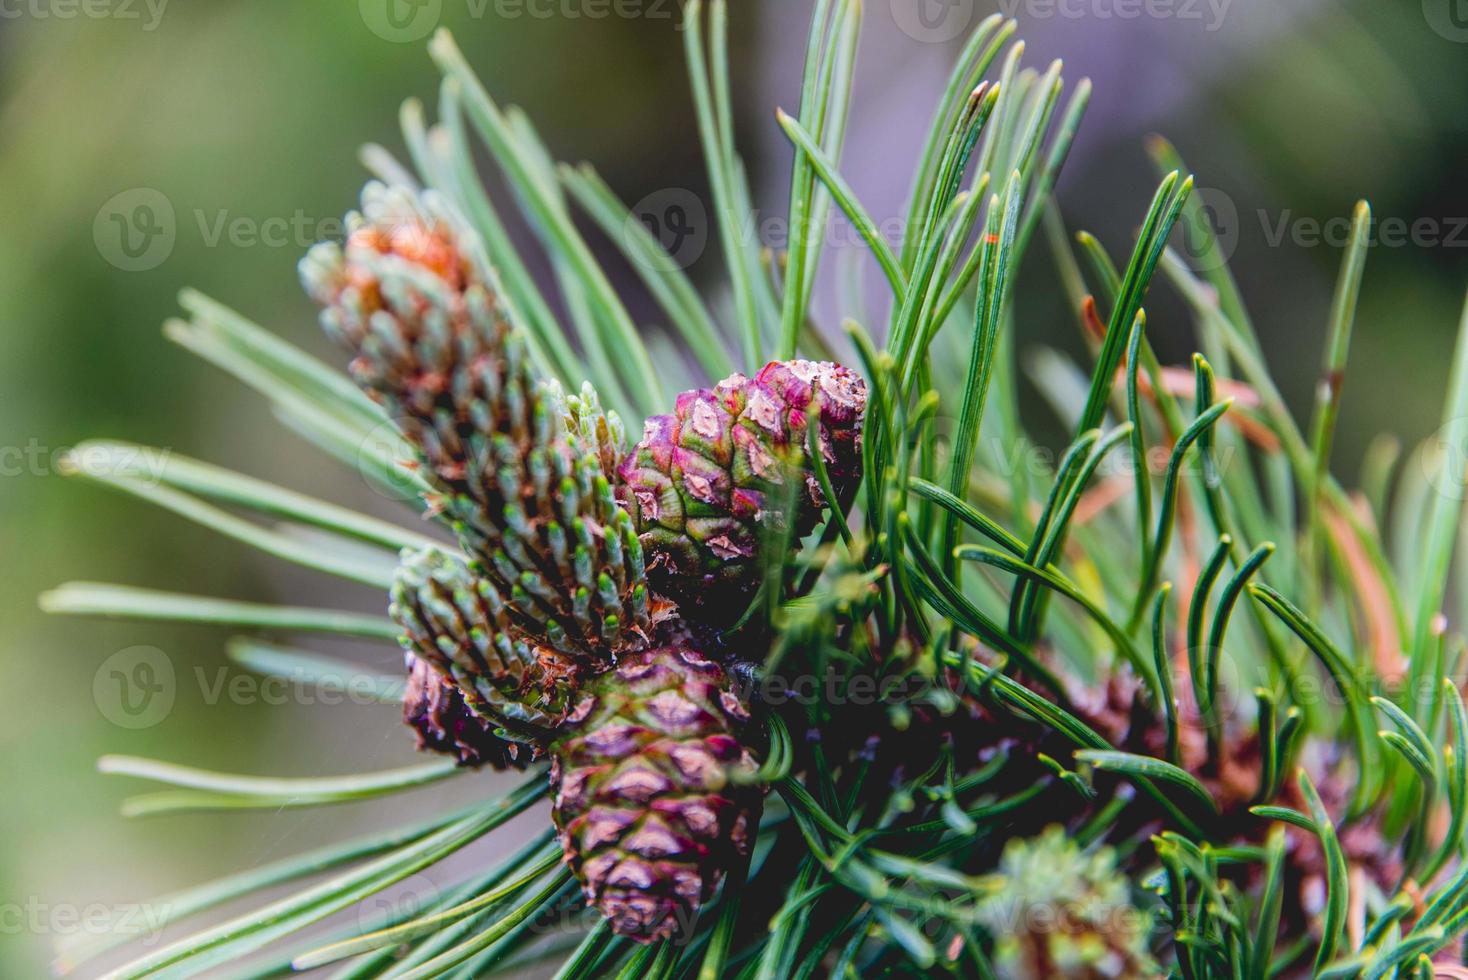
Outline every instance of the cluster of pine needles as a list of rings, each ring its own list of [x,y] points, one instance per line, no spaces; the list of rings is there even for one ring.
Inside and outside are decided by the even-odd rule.
[[[837,678],[795,709],[765,711],[767,805],[748,867],[736,867],[686,937],[640,946],[588,917],[549,830],[366,934],[340,913],[449,857],[545,799],[542,771],[503,796],[271,863],[157,902],[169,928],[267,890],[283,894],[149,948],[108,977],[271,976],[331,965],[333,978],[491,977],[538,969],[562,977],[1038,976],[1327,977],[1463,977],[1462,936],[1468,928],[1468,715],[1457,683],[1468,647],[1452,625],[1468,608],[1449,580],[1462,546],[1462,434],[1468,415],[1468,321],[1454,357],[1440,438],[1411,452],[1378,441],[1353,489],[1328,466],[1372,219],[1359,204],[1326,331],[1318,400],[1301,426],[1270,378],[1251,319],[1176,151],[1160,139],[1147,147],[1161,177],[1133,244],[1116,257],[1093,236],[1067,231],[1052,192],[1088,103],[1088,82],[1067,86],[1059,64],[1025,68],[1013,21],[985,20],[962,50],[920,148],[901,243],[890,243],[839,173],[861,23],[858,0],[817,0],[796,113],[777,117],[793,148],[788,249],[774,255],[744,233],[753,202],[733,138],[725,0],[689,0],[683,34],[727,286],[711,303],[591,167],[558,165],[526,116],[491,99],[447,33],[429,46],[443,77],[434,121],[416,101],[401,111],[408,163],[373,145],[362,160],[383,183],[438,192],[472,223],[542,366],[570,391],[589,378],[608,407],[633,420],[660,410],[677,390],[799,354],[859,367],[868,382],[862,485],[850,512],[832,512],[768,579],[750,616],[768,625],[769,648],[743,652],[764,675]],[[75,474],[128,492],[266,553],[386,594],[400,549],[434,545],[434,537],[173,453],[154,482],[125,443],[91,443],[72,456]],[[240,630],[227,652],[242,670],[365,685],[387,704],[402,698],[393,622],[382,616],[72,582],[42,598],[52,612],[215,624]],[[166,336],[258,391],[289,431],[414,503],[420,487],[379,408],[338,372],[221,304],[189,291]],[[230,775],[132,757],[107,757],[102,770],[164,785],[127,803],[128,814],[310,807],[373,799],[471,775],[446,759],[388,772],[306,779]],[[1027,360],[1040,395],[1074,437],[1048,473],[995,461],[1029,442],[1019,414],[1025,313],[1013,304],[1016,275],[1033,249],[1048,247],[1091,363],[1051,352]],[[1170,288],[1190,309],[1199,353],[1187,367],[1160,364],[1147,338],[1146,296]],[[618,249],[664,315],[664,333],[640,331],[591,244],[597,236]],[[544,254],[519,249],[477,169],[480,154],[492,158]],[[922,765],[882,765],[882,742],[964,716]],[[288,644],[311,633],[380,641],[385,655],[373,670]],[[839,325],[812,313],[817,273],[829,257],[842,287]],[[110,955],[130,937],[123,931],[64,947],[63,970]],[[826,226],[838,208],[867,249],[828,257]],[[856,678],[913,681],[863,715]],[[888,295],[877,308],[857,271],[873,263]],[[1060,927],[1041,925],[1036,909],[1086,906]],[[1196,247],[1186,256],[1168,245],[1177,229]]]

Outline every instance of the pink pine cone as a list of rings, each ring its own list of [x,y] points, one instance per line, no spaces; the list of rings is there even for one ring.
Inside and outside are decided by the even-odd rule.
[[[617,932],[643,942],[685,935],[733,862],[747,858],[763,804],[762,791],[753,781],[759,763],[745,740],[749,709],[728,672],[683,640],[628,656],[617,667],[591,682],[552,750],[553,814],[567,861],[580,879],[587,901],[604,914]]]
[[[770,362],[753,379],[736,373],[712,388],[680,393],[673,413],[648,418],[641,441],[619,467],[626,498],[647,557],[649,576],[655,589],[679,602],[688,616],[719,625],[741,615],[763,572],[758,552],[764,533],[791,528],[796,539],[811,532],[826,505],[847,506],[861,476],[861,431],[866,399],[866,385],[858,374],[834,363],[797,360]],[[821,453],[837,500],[827,502],[808,454],[808,413],[814,405]]]

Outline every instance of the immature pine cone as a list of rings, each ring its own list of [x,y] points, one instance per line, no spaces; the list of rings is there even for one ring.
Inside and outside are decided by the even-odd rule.
[[[793,361],[768,363],[753,379],[736,373],[713,388],[680,393],[674,413],[648,418],[641,440],[619,470],[648,560],[648,575],[655,589],[682,604],[689,618],[719,624],[739,617],[763,572],[758,556],[763,532],[789,528],[798,539],[811,531],[825,506],[847,506],[861,474],[861,431],[866,395],[864,380],[850,370],[830,362]],[[814,406],[819,444],[837,501],[826,501],[807,453],[807,410]]]
[[[643,942],[686,935],[701,905],[711,897],[728,867],[748,855],[762,807],[762,791],[749,781],[758,768],[754,756],[741,738],[749,714],[726,671],[681,642],[624,658],[620,666],[590,682],[553,749],[553,815],[567,860],[580,879],[587,900],[610,920],[615,931]]]
[[[1107,846],[1084,852],[1058,825],[1030,840],[1015,839],[1006,845],[995,880],[996,890],[980,909],[980,917],[995,940],[994,967],[1002,980],[1137,980],[1164,975],[1148,954],[1151,919],[1133,906],[1127,877],[1118,870],[1115,853]]]
[[[432,502],[453,524],[466,550],[481,561],[520,629],[565,652],[604,663],[615,647],[644,640],[657,611],[643,581],[642,552],[630,519],[614,500],[612,484],[623,441],[621,422],[602,410],[589,386],[577,397],[563,395],[557,384],[540,380],[527,354],[525,340],[499,301],[494,278],[474,237],[437,197],[369,183],[362,196],[362,213],[351,215],[345,247],[326,242],[311,249],[300,268],[308,291],[321,305],[324,330],[355,354],[350,367],[354,379],[381,403],[427,464],[429,478],[441,491]]]
[[[511,624],[505,607],[490,581],[479,577],[460,559],[436,549],[404,550],[391,593],[390,615],[404,630],[400,641],[409,654],[410,684],[404,719],[420,733],[420,744],[441,749],[469,741],[480,760],[524,766],[538,753],[537,744],[554,729],[571,706],[579,668],[576,662],[519,634]],[[455,688],[453,698],[418,675],[422,663]],[[486,734],[475,732],[469,721],[479,722]],[[417,678],[421,694],[415,699],[412,682]],[[455,750],[463,762],[469,762],[462,747]],[[436,735],[438,729],[448,733],[447,738]],[[490,737],[506,744],[497,747]],[[472,716],[460,723],[461,714]]]

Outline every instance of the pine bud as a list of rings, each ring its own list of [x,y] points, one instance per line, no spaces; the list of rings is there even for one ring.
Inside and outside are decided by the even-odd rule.
[[[994,966],[1003,980],[1142,980],[1163,975],[1148,953],[1151,917],[1132,906],[1129,881],[1117,868],[1115,852],[1107,846],[1085,851],[1058,826],[1052,826],[1037,838],[1012,841],[1005,847],[994,882],[995,892],[980,908],[981,919],[995,940]]]

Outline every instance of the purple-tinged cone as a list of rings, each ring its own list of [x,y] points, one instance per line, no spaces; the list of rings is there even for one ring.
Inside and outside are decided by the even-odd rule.
[[[830,362],[794,361],[769,363],[752,379],[736,373],[713,388],[680,393],[673,413],[647,419],[642,439],[620,466],[628,506],[634,517],[654,589],[678,602],[689,619],[720,625],[739,617],[764,573],[759,547],[764,536],[789,530],[795,540],[811,532],[826,506],[847,507],[861,476],[861,433],[866,397],[865,382],[852,371]],[[827,501],[809,454],[808,411],[818,426],[818,444],[837,501]]]
[[[685,934],[730,867],[748,855],[762,808],[762,790],[751,781],[759,767],[743,736],[749,713],[728,672],[680,641],[625,658],[619,666],[588,684],[553,750],[553,815],[568,863],[580,879],[588,902],[609,919],[617,932],[645,943]]]

